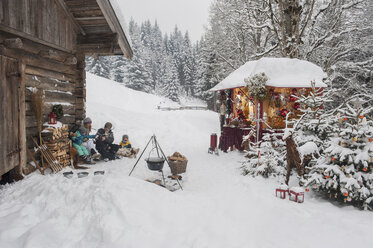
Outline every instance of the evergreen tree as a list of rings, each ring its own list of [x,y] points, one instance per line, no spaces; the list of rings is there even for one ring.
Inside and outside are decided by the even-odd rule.
[[[171,59],[172,58],[166,58],[164,62],[162,68],[163,76],[162,74],[161,83],[162,84],[161,89],[162,95],[176,102],[180,102],[179,97],[179,88],[177,70]]]
[[[244,175],[258,176],[258,175],[262,176],[266,178],[271,177],[285,176],[286,172],[286,148],[285,143],[282,139],[280,134],[273,132],[263,134],[262,140],[259,145],[255,142],[251,142],[250,149],[247,153],[245,157],[250,159],[246,162],[245,162],[242,168]]]
[[[306,186],[311,187],[315,190],[323,193],[327,195],[331,198],[345,202],[350,202],[365,209],[373,209],[373,122],[371,119],[373,108],[369,100],[366,96],[360,96],[360,98],[352,98],[347,101],[344,106],[338,109],[339,115],[338,132],[327,141],[328,147],[325,151],[325,155],[318,160],[316,165],[312,168],[307,177]]]

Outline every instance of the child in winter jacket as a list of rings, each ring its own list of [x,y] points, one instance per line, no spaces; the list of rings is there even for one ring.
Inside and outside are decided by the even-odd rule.
[[[136,156],[139,151],[139,149],[133,149],[131,143],[130,143],[128,135],[123,135],[122,138],[122,142],[121,140],[120,145],[121,147],[117,153],[117,155],[119,155],[125,157],[136,157]]]
[[[77,130],[73,133],[70,133],[71,139],[73,143],[73,145],[78,152],[79,155],[82,160],[87,163],[92,163],[90,157],[90,155],[85,146],[82,145],[82,143],[88,139],[91,139],[95,137],[96,136],[90,135],[82,135],[79,130]]]
[[[128,135],[123,135],[122,137],[122,141],[120,143],[121,148],[132,148],[131,143],[130,143]]]

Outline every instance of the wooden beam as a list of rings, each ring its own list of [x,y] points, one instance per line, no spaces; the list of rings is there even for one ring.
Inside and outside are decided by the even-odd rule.
[[[3,43],[6,47],[11,48],[21,48],[23,47],[23,43],[21,39],[19,38],[13,38],[9,39],[6,39],[2,41],[2,45]]]
[[[70,65],[67,65],[61,62],[57,62],[50,59],[47,59],[34,54],[29,53],[23,50],[9,49],[2,45],[0,45],[0,53],[4,55],[12,58],[23,59],[24,63],[28,66],[29,65],[36,67],[42,68],[50,71],[61,72],[75,76],[77,76],[79,73],[78,69],[74,66]]]
[[[117,33],[119,36],[118,43],[123,52],[127,58],[132,58],[133,54],[133,52],[129,42],[126,36],[116,14],[113,9],[112,5],[111,4],[108,0],[96,0],[101,9],[101,10],[107,21],[113,33]]]
[[[83,36],[84,35],[79,35],[77,38],[77,43],[78,45],[91,44],[101,44],[114,43],[116,44],[118,40],[118,35],[115,33],[107,33],[105,34],[91,34]]]
[[[26,150],[27,150],[26,135],[26,119],[25,121],[26,116],[25,89],[26,91],[25,84],[25,68],[26,66],[22,59],[18,61],[19,65],[20,80],[19,91],[19,107],[18,111],[19,119],[18,124],[19,122],[19,143],[20,151],[19,164],[20,174],[22,174],[22,170],[25,165],[26,165],[27,161]]]
[[[92,55],[96,54],[100,56],[111,55],[123,55],[123,51],[121,49],[117,44],[110,43],[108,44],[83,44],[77,45],[77,49],[78,51],[87,55]]]
[[[73,53],[73,51],[56,45],[54,44],[43,40],[35,37],[31,35],[21,32],[17,30],[4,25],[5,24],[0,24],[0,31],[3,31],[28,40],[44,45],[49,47],[54,48],[61,51],[69,53]]]
[[[76,65],[77,63],[77,58],[75,57],[69,57],[65,59],[64,63],[70,65]]]
[[[82,27],[80,26],[73,16],[63,0],[55,0],[55,2],[57,5],[63,12],[66,16],[68,20],[72,23],[75,29],[79,32],[84,35],[86,34]]]

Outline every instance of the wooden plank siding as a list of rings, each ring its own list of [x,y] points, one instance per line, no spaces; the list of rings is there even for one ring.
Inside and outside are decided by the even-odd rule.
[[[44,90],[45,94],[45,104],[43,112],[43,122],[47,122],[47,116],[51,111],[54,104],[62,104],[64,115],[60,121],[65,124],[71,125],[83,120],[85,116],[86,88],[85,55],[117,55],[124,54],[128,57],[132,57],[132,51],[129,44],[119,46],[119,40],[127,39],[122,29],[108,0],[101,0],[101,7],[96,0],[0,0],[0,104],[0,132],[0,176],[16,166],[16,164],[24,164],[26,159],[26,151],[24,147],[33,148],[33,144],[27,136],[37,136],[38,131],[36,119],[32,110],[31,97],[32,91],[36,88]],[[9,162],[8,158],[12,151],[17,151],[17,146],[22,150],[21,154]],[[19,72],[9,78],[7,73],[18,68]],[[20,132],[13,134],[9,127],[17,127]],[[102,6],[109,9],[104,16]],[[11,139],[7,134],[12,134]],[[5,169],[5,164],[10,165]]]
[[[73,50],[76,42],[76,37],[77,37],[71,22],[67,21],[66,14],[59,10],[59,7],[51,0],[1,0],[0,11],[0,25],[3,25],[23,33],[28,34],[36,38],[63,48],[67,50]]]
[[[19,112],[20,108],[20,101],[22,98],[20,86],[21,82],[20,81],[19,65],[17,60],[0,55],[0,114],[0,175],[1,175],[20,165],[21,156],[20,156],[22,145],[20,142],[20,120]]]

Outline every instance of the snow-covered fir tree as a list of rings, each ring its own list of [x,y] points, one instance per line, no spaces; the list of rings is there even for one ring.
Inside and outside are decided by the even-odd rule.
[[[278,133],[272,132],[268,132],[263,135],[262,141],[260,141],[259,145],[255,142],[250,142],[250,149],[246,153],[245,157],[247,157],[248,161],[244,163],[243,167],[242,167],[244,175],[258,176],[258,175],[262,176],[266,178],[271,177],[284,177],[286,173],[286,148],[285,143],[282,139],[282,135]]]
[[[162,72],[163,72],[161,79],[162,85],[161,83],[160,89],[161,95],[162,95],[172,100],[172,101],[179,102],[179,89],[180,85],[178,83],[178,75],[176,67],[173,63],[172,59],[170,58],[169,58],[164,61],[162,68]]]
[[[316,165],[312,167],[307,177],[306,186],[323,193],[332,198],[347,203],[349,202],[364,209],[373,209],[373,123],[372,118],[373,108],[370,96],[363,96],[351,97],[338,111],[337,117],[339,118],[338,127],[338,131],[328,140],[324,155],[318,160]]]
[[[326,111],[327,105],[331,103],[332,90],[328,90],[327,88],[317,88],[313,82],[312,87],[308,93],[304,90],[300,90],[294,89],[293,95],[290,97],[297,99],[294,104],[293,109],[294,113],[300,117],[293,122],[295,134],[295,139],[299,147],[302,146],[308,142],[314,142],[319,149],[319,155],[324,151],[324,144],[328,137],[330,137],[334,132],[333,125],[332,125],[335,120],[333,113],[333,111]]]

